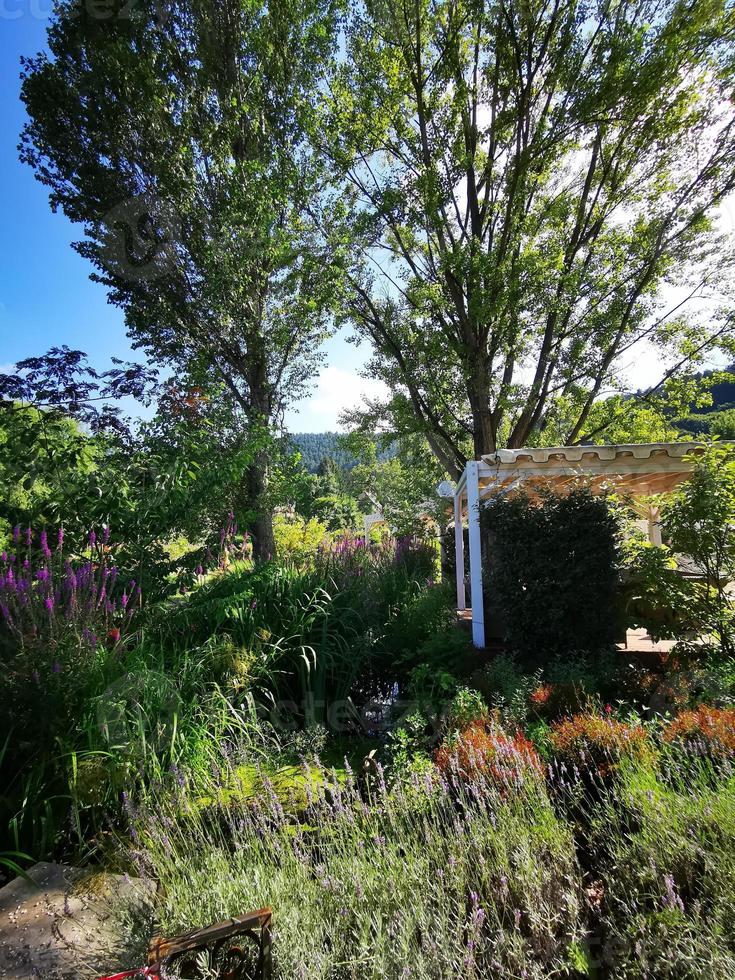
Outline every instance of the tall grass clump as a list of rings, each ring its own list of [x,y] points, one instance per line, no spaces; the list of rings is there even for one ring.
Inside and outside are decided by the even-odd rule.
[[[149,636],[165,648],[219,643],[230,650],[231,657],[261,694],[266,693],[271,702],[292,703],[299,723],[325,722],[329,704],[387,689],[398,679],[400,655],[426,637],[449,617],[450,601],[442,588],[431,588],[435,556],[431,549],[413,542],[390,542],[380,545],[367,545],[360,539],[346,538],[319,549],[310,564],[270,563],[252,569],[249,565],[233,564],[225,574],[212,576],[191,593],[162,605],[150,621]]]
[[[196,802],[183,781],[178,793],[149,800],[144,813],[132,813],[135,867],[160,882],[160,925],[168,934],[268,905],[274,909],[275,976],[280,978],[380,980],[399,977],[430,978],[509,976],[543,978],[562,973],[581,959],[584,936],[580,880],[570,828],[554,814],[540,778],[522,778],[512,791],[489,778],[454,782],[428,772],[387,788],[379,766],[372,784],[360,786],[350,770],[342,781],[306,777],[307,799],[298,822],[269,787],[257,802],[233,801],[214,807]]]

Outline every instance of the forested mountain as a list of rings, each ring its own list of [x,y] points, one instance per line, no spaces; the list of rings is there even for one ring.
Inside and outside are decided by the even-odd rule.
[[[359,461],[351,454],[342,449],[339,444],[340,434],[336,432],[328,431],[321,433],[294,433],[290,434],[291,441],[301,454],[304,467],[308,472],[316,473],[321,462],[326,458],[332,458],[342,469],[351,470]],[[380,460],[390,458],[395,454],[395,450],[392,446],[385,450],[378,449],[378,456]]]
[[[698,435],[711,432],[725,438],[732,438],[732,420],[723,413],[731,413],[735,405],[735,364],[730,364],[724,371],[730,376],[717,381],[711,388],[712,405],[705,408],[692,408],[691,412],[685,417],[676,421],[676,426],[681,429]],[[697,377],[706,379],[712,376],[713,371],[706,371]]]

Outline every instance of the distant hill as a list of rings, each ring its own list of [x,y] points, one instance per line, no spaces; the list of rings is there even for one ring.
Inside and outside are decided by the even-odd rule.
[[[323,459],[330,457],[343,469],[350,471],[359,461],[338,446],[339,433],[329,431],[321,433],[290,433],[290,440],[301,454],[304,467],[308,472],[315,473]],[[380,459],[390,458],[396,453],[393,447],[378,453]]]
[[[710,417],[718,413],[735,407],[735,364],[730,364],[724,371],[733,376],[731,380],[723,380],[714,384],[710,390],[712,397],[712,405],[705,408],[692,408],[689,415],[684,418],[676,420],[676,426],[681,429],[694,434],[702,434],[709,431],[710,423]],[[711,377],[714,371],[706,371],[697,375],[698,379]]]

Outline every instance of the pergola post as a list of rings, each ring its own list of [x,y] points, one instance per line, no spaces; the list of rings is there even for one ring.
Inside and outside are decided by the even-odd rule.
[[[649,506],[647,515],[649,539],[651,543],[659,547],[663,544],[660,520],[660,507],[656,505]]]
[[[481,648],[485,646],[484,604],[482,572],[482,551],[481,544],[479,471],[477,461],[469,461],[466,470],[466,480],[469,538],[470,575],[472,610],[472,632],[474,646]]]
[[[459,611],[464,611],[466,606],[464,562],[464,539],[462,517],[462,500],[461,493],[458,487],[454,497],[454,520],[455,542],[456,583],[457,599],[457,607]]]

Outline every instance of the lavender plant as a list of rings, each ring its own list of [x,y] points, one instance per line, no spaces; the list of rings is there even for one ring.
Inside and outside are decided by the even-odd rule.
[[[464,785],[425,771],[389,788],[378,766],[373,784],[362,787],[348,768],[344,781],[305,774],[307,805],[300,824],[271,786],[256,802],[232,800],[218,807],[198,804],[182,778],[171,795],[150,797],[142,810],[131,810],[134,865],[139,873],[155,877],[161,886],[162,904],[158,911],[163,929],[173,932],[267,905],[275,909],[275,975],[279,978],[381,980],[385,978],[481,978],[491,976],[539,978],[563,974],[579,955],[585,932],[581,885],[570,827],[554,814],[541,779],[523,779],[512,794],[487,779]],[[228,759],[222,759],[209,799],[217,797],[216,786],[227,777]]]

